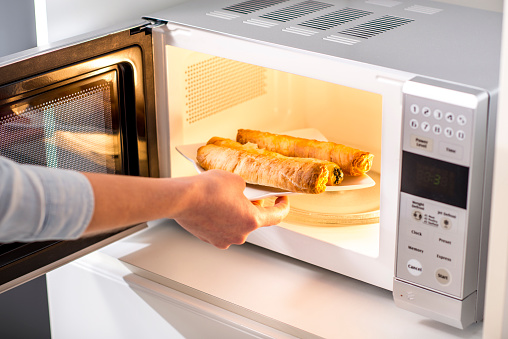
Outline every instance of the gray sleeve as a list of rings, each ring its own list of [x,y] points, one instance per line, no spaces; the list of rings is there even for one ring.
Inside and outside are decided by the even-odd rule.
[[[94,197],[92,188],[87,178],[79,172],[28,165],[21,165],[0,156],[0,242],[53,240],[78,238],[86,228],[92,218],[94,207]]]

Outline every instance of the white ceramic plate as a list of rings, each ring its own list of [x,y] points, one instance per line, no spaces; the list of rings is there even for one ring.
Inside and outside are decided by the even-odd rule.
[[[273,196],[291,195],[296,193],[280,189],[267,186],[256,185],[248,184],[244,192],[245,196],[250,200],[257,200]],[[337,186],[327,186],[326,191],[339,191],[359,189],[370,187],[375,185],[375,181],[368,175],[364,174],[365,175],[355,177],[345,176],[341,184]],[[177,146],[175,149],[194,165],[194,166],[199,174],[205,171],[197,162],[196,157],[198,148],[206,144],[207,143],[201,143],[197,144],[193,144]],[[283,133],[287,135],[312,139],[323,141],[327,141],[325,137],[316,129],[302,129]]]

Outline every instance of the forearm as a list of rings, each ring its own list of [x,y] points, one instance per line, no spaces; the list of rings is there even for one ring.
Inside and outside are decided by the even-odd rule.
[[[105,231],[146,221],[164,218],[174,218],[181,226],[200,239],[220,248],[227,248],[232,244],[242,244],[250,232],[260,227],[278,224],[289,212],[289,203],[287,197],[278,198],[274,206],[264,207],[258,202],[252,203],[244,196],[245,183],[243,179],[236,175],[224,171],[212,170],[199,175],[182,178],[163,179],[92,174],[85,174],[92,186],[95,200],[94,212],[85,234]]]
[[[161,179],[115,175],[108,175],[92,173],[83,173],[89,181],[93,189],[95,202],[94,211],[91,221],[84,234],[105,231],[116,228],[167,217],[175,217],[186,206],[186,197],[192,189],[192,184],[186,179]]]

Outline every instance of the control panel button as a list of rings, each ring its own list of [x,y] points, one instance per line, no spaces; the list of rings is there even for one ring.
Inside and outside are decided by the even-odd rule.
[[[434,134],[439,135],[442,133],[442,127],[439,125],[437,124],[433,126],[433,130]]]
[[[413,218],[418,221],[420,221],[422,218],[422,213],[418,210],[414,210],[412,214]]]
[[[454,133],[454,130],[450,127],[446,127],[444,131],[444,135],[449,138],[453,137]]]
[[[458,140],[463,141],[466,137],[466,135],[464,131],[460,130],[458,132],[457,130],[456,136]]]
[[[428,117],[431,116],[432,112],[430,108],[428,107],[423,107],[422,110],[422,114],[424,117]]]
[[[418,120],[414,119],[411,119],[409,124],[412,129],[417,129],[419,127],[419,123]]]
[[[422,274],[423,270],[422,264],[417,260],[415,259],[410,259],[407,263],[407,268],[410,274],[414,276],[418,276]]]
[[[412,104],[410,107],[410,109],[411,113],[416,114],[418,114],[420,110],[419,106],[415,104]]]
[[[437,109],[435,110],[434,111],[434,118],[437,120],[441,120],[443,117],[443,112],[441,110]]]
[[[439,268],[441,269],[436,270],[435,277],[439,284],[440,283],[442,285],[446,285],[450,284],[451,280],[451,275],[449,271],[443,268]]]
[[[439,143],[439,152],[443,155],[447,157],[451,157],[451,158],[460,160],[463,156],[463,148],[460,146],[449,143],[448,143],[443,142]]]
[[[440,220],[440,225],[442,229],[448,230],[452,228],[452,222],[450,218],[445,217]]]
[[[454,122],[455,118],[455,115],[451,112],[447,112],[445,115],[445,120],[449,123],[450,123]]]
[[[422,131],[427,132],[430,130],[430,123],[426,122],[428,121],[423,121],[425,122],[422,122],[421,127]]]
[[[427,151],[432,152],[433,148],[433,140],[425,137],[411,135],[411,147]]]
[[[457,120],[458,124],[462,126],[466,125],[467,121],[467,118],[463,115],[459,115],[458,117],[457,115]]]

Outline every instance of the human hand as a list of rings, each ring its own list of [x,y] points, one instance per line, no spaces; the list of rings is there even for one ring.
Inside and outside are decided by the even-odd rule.
[[[180,179],[187,182],[186,189],[183,193],[184,207],[174,218],[181,226],[198,238],[219,248],[226,249],[233,244],[243,244],[250,232],[262,227],[279,224],[289,213],[289,201],[287,197],[278,197],[273,206],[264,207],[262,201],[251,202],[244,196],[245,182],[240,176],[222,170],[210,170],[199,175]]]

